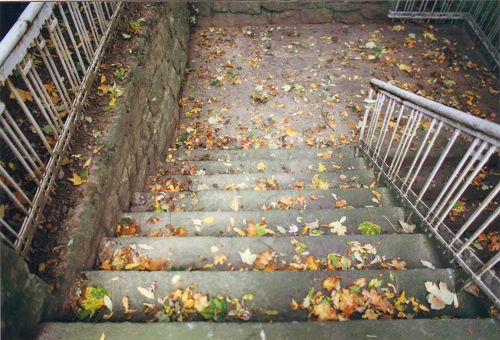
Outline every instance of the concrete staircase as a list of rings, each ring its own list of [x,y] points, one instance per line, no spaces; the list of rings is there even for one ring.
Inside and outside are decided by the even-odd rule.
[[[360,31],[338,25],[198,29],[192,35],[188,71],[181,98],[181,118],[176,145],[154,176],[149,178],[143,192],[136,194],[130,210],[118,224],[116,236],[102,239],[95,270],[84,272],[68,302],[69,311],[66,320],[41,324],[39,339],[302,339],[314,337],[321,339],[400,339],[406,337],[421,339],[489,339],[500,332],[499,322],[489,316],[487,303],[461,289],[464,278],[424,230],[399,224],[408,215],[388,189],[376,183],[374,173],[355,153],[352,141],[358,117],[350,108],[367,94],[360,91],[377,69],[362,59],[354,69],[351,49],[360,38]],[[448,300],[443,309],[431,308],[425,282],[448,285],[442,292]],[[91,301],[98,310],[93,316],[82,314],[83,304],[90,308]],[[342,43],[331,44],[332,33],[342,35]],[[94,292],[99,288],[99,293],[93,301],[86,299],[86,291]],[[457,294],[458,308],[451,300],[447,290]],[[369,24],[362,31],[373,32],[381,27]],[[385,29],[386,36],[397,33]],[[416,185],[426,182],[419,178]]]
[[[398,338],[408,333],[417,338],[492,338],[499,328],[478,299],[459,289],[462,278],[457,270],[445,260],[436,244],[418,227],[411,233],[404,233],[399,222],[406,213],[396,202],[387,188],[375,186],[374,175],[348,145],[340,148],[314,149],[310,148],[234,150],[178,150],[173,152],[156,176],[149,178],[145,191],[137,194],[131,208],[117,228],[117,236],[102,239],[96,270],[82,273],[83,281],[77,284],[81,293],[84,287],[104,287],[113,304],[105,303],[92,318],[93,322],[47,323],[40,327],[39,339],[139,339],[179,339],[222,338],[299,339],[312,336],[323,338],[363,338],[367,337]],[[425,282],[446,283],[449,290],[457,293],[458,309],[451,304],[440,310],[430,309]],[[361,226],[366,220],[381,227],[370,235]],[[340,319],[352,319],[347,323],[334,322]],[[328,183],[328,188],[318,189],[321,183]],[[150,323],[169,320],[186,321]]]

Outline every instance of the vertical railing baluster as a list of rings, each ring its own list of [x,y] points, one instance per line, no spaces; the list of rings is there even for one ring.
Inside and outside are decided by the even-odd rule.
[[[410,169],[403,185],[407,185],[406,193],[408,193],[417,177],[427,158],[443,126],[443,121],[439,122],[435,132],[431,140],[427,146],[421,159],[415,170],[415,172],[411,178],[410,177],[411,172],[415,164],[412,164],[412,167]],[[432,130],[433,124],[436,120],[434,118],[429,129],[430,132]],[[415,162],[419,157],[420,153],[420,149],[419,152],[415,158]],[[427,138],[429,136],[426,136],[426,140]],[[422,142],[422,147],[424,144]],[[408,179],[410,180],[407,183]]]

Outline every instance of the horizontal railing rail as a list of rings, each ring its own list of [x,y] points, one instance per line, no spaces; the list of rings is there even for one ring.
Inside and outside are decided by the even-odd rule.
[[[487,52],[490,60],[495,67],[500,68],[500,2],[496,0],[397,0],[387,16],[394,19],[433,21],[440,23],[454,23],[457,21],[465,21]]]
[[[384,180],[396,191],[402,202],[410,208],[413,216],[417,217],[425,229],[429,230],[467,273],[471,279],[464,286],[474,283],[482,289],[498,308],[500,304],[500,285],[497,265],[500,260],[500,252],[494,239],[500,237],[498,227],[500,220],[499,194],[500,190],[498,155],[500,144],[500,125],[473,116],[427,99],[377,79],[372,79],[371,88],[359,134],[358,150],[374,166],[379,178]]]
[[[1,238],[23,255],[27,255],[30,243],[55,180],[59,172],[73,129],[78,122],[82,106],[99,65],[122,6],[120,2],[31,2],[11,29],[0,43],[0,234]]]

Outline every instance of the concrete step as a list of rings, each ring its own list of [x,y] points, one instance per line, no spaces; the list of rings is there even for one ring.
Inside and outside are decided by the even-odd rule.
[[[292,298],[300,304],[311,289],[322,290],[323,280],[332,275],[337,275],[340,279],[340,287],[351,287],[356,279],[363,278],[367,284],[374,278],[382,281],[382,288],[392,284],[398,291],[397,296],[404,290],[406,297],[414,297],[427,306],[426,297],[428,293],[425,288],[425,282],[430,281],[436,283],[445,282],[451,292],[456,291],[457,273],[451,269],[411,269],[400,271],[368,270],[358,271],[312,272],[186,272],[171,271],[153,272],[123,271],[96,271],[82,272],[86,280],[82,283],[88,286],[103,286],[109,291],[113,306],[113,313],[108,321],[141,321],[154,320],[161,315],[162,305],[159,301],[177,289],[186,289],[191,286],[194,293],[207,294],[212,298],[220,295],[241,300],[244,295],[252,293],[252,298],[245,301],[245,305],[251,313],[248,317],[248,321],[306,321],[309,317],[305,310],[293,310],[290,306]],[[476,298],[460,290],[458,294],[459,309],[449,306],[441,310],[433,310],[419,313],[418,317],[430,317],[447,316],[469,318],[487,316],[487,312]],[[128,297],[129,308],[136,311],[125,315],[122,299]],[[103,315],[110,313],[103,310],[94,316],[94,321],[103,321]],[[148,309],[159,312],[156,317],[146,313],[144,303],[151,304]],[[147,296],[141,293],[139,288],[154,290],[153,296]],[[238,318],[227,317],[227,321]]]
[[[98,257],[100,265],[106,261],[112,263],[117,254],[127,248],[133,253],[135,258],[148,257],[152,259],[164,259],[168,264],[167,269],[174,268],[178,270],[238,270],[242,268],[264,270],[265,264],[270,262],[276,270],[290,270],[289,264],[296,263],[298,270],[305,269],[304,262],[307,257],[312,256],[318,260],[323,259],[321,268],[307,267],[308,270],[323,269],[328,267],[327,255],[332,254],[337,254],[349,259],[353,263],[342,269],[359,269],[363,268],[384,269],[426,268],[421,261],[431,262],[436,268],[442,268],[448,265],[436,248],[436,244],[423,234],[389,234],[387,235],[357,235],[339,236],[335,235],[311,236],[292,236],[259,238],[247,237],[214,237],[204,236],[168,238],[162,237],[136,237],[104,238],[101,243]],[[260,266],[255,263],[250,265],[244,263],[240,255],[247,250],[257,255],[267,252],[272,258],[267,258],[264,265]],[[381,261],[388,263],[393,259],[407,262],[403,268],[386,267]],[[358,248],[366,245],[375,249],[369,251]],[[221,257],[226,257],[221,263],[217,262]],[[140,259],[132,262],[140,263]]]
[[[404,219],[404,210],[399,207],[389,207],[365,208],[309,210],[301,211],[296,210],[244,211],[228,211],[224,212],[218,211],[194,212],[148,212],[128,213],[124,214],[125,219],[135,221],[139,226],[139,233],[135,236],[142,236],[159,235],[164,232],[169,233],[168,226],[175,228],[183,227],[189,236],[195,235],[208,236],[235,236],[239,234],[233,230],[233,226],[245,230],[249,223],[256,223],[265,222],[267,228],[275,232],[275,236],[291,235],[289,227],[296,226],[300,231],[308,223],[313,223],[317,220],[320,226],[342,221],[342,225],[346,227],[346,234],[359,234],[358,226],[366,220],[381,226],[381,234],[390,233],[396,233],[399,226],[399,220]],[[321,227],[328,235],[330,232],[328,227]],[[277,226],[283,227],[287,233],[280,232]]]
[[[251,339],[280,339],[285,340],[315,338],[320,339],[336,339],[343,340],[373,338],[392,340],[398,340],[410,333],[412,338],[425,340],[446,339],[477,339],[494,340],[500,332],[500,322],[492,317],[483,319],[444,319],[384,320],[360,320],[348,322],[305,322],[247,323],[233,322],[221,323],[205,322],[151,323],[139,325],[131,322],[117,323],[67,323],[53,322],[40,324],[37,340],[62,340],[71,338],[77,340],[92,340],[99,339],[104,333],[107,340],[123,339],[134,340],[157,339],[173,340],[182,339]]]
[[[291,173],[263,174],[259,173],[237,174],[222,174],[199,176],[157,176],[148,178],[146,186],[146,190],[151,192],[168,191],[194,191],[217,190],[239,190],[243,189],[266,190],[289,189],[299,190],[304,188],[313,189],[314,183],[317,188],[319,181],[326,184],[331,188],[336,188],[340,187],[345,188],[351,187],[355,188],[363,186],[370,186],[375,180],[373,173],[370,171],[362,169],[363,170],[349,170],[341,173],[333,172],[327,172],[320,174],[305,173],[301,172],[297,173]]]
[[[270,149],[266,148],[258,149],[239,149],[217,150],[195,149],[191,150],[183,148],[169,152],[176,161],[186,160],[197,161],[217,161],[219,160],[230,161],[254,159],[267,160],[296,160],[307,159],[321,161],[331,159],[337,159],[354,157],[354,147],[346,146],[337,148],[302,148],[278,149]]]
[[[136,193],[131,208],[131,212],[144,211],[151,211],[155,209],[159,211],[209,211],[269,210],[273,209],[290,210],[324,209],[375,206],[390,206],[396,204],[387,188],[349,188],[347,189],[310,190],[275,190],[257,191],[251,190],[229,191],[221,190],[217,191],[154,193]]]
[[[343,171],[365,169],[366,167],[362,158],[358,157],[356,158],[328,159],[324,160],[312,159],[307,158],[288,160],[264,159],[243,159],[231,161],[186,161],[163,163],[158,170],[158,174],[163,175],[169,174],[178,175],[199,175],[222,174],[247,173],[261,173],[270,174],[300,172],[316,173],[321,166],[325,167],[324,171],[342,172]]]

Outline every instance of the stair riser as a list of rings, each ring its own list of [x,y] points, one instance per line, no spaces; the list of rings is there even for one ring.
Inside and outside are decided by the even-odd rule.
[[[226,190],[241,190],[246,189],[263,190],[270,190],[287,189],[292,190],[313,189],[313,184],[312,180],[315,174],[303,173],[284,174],[280,173],[271,175],[269,174],[251,173],[253,174],[230,174],[199,176],[178,176],[152,177],[148,178],[146,189],[148,191],[165,191],[172,190],[168,185],[173,185],[174,190],[187,191]],[[345,188],[356,188],[372,184],[375,180],[374,176],[368,171],[359,170],[357,171],[347,171],[341,174],[331,172],[327,172],[319,175],[319,179],[328,183],[330,188],[338,188],[341,186]],[[266,186],[259,186],[257,185],[268,182]]]
[[[393,340],[400,340],[403,334],[411,334],[412,338],[429,340],[438,339],[459,339],[464,338],[493,340],[500,331],[500,322],[493,319],[448,319],[438,320],[414,319],[412,320],[383,320],[382,328],[379,320],[372,321],[368,320],[358,321],[321,323],[315,322],[297,323],[251,323],[243,324],[238,322],[230,323],[199,322],[171,323],[152,323],[144,325],[138,325],[134,323],[104,323],[100,324],[80,323],[48,323],[42,324],[38,340],[62,340],[66,339],[91,340],[99,339],[104,333],[108,339],[125,339],[132,340],[155,339],[173,340],[182,339],[279,339],[286,340],[315,338],[320,339],[337,339],[341,340],[362,339],[368,336],[375,338]]]
[[[256,149],[214,150],[206,150],[200,149],[190,150],[183,148],[172,152],[173,158],[179,161],[185,160],[196,161],[194,160],[202,161],[213,160],[211,161],[224,160],[246,160],[250,159],[271,160],[296,160],[309,159],[318,161],[322,161],[330,159],[334,159],[354,157],[354,152],[351,148],[345,147],[339,148],[323,148],[325,149],[309,148],[279,149]]]

